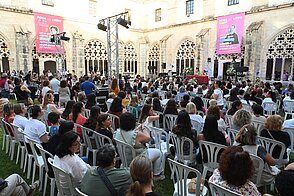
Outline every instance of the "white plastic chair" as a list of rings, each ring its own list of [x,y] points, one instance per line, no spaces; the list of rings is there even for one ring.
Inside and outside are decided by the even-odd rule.
[[[252,120],[252,123],[254,127],[255,127],[257,131],[257,135],[259,136],[261,131],[264,127],[264,122],[262,121],[256,120]]]
[[[90,110],[89,109],[85,109],[84,114],[86,118],[89,118],[90,116]]]
[[[44,149],[43,148],[40,144],[36,144],[36,146],[39,150],[41,154],[44,163],[45,173],[45,178],[43,192],[43,196],[47,195],[46,194],[46,190],[48,181],[49,178],[50,182],[50,196],[54,196],[55,190],[55,177],[53,176],[50,177],[49,175],[49,171],[48,158],[52,158],[53,160],[53,155],[49,152]],[[53,169],[52,170],[53,172]]]
[[[277,104],[273,102],[266,102],[262,104],[262,106],[264,110],[264,114],[265,116],[274,115],[277,113]]]
[[[172,160],[168,158],[169,165],[171,170],[171,179],[173,180],[174,186],[174,191],[173,196],[190,196],[194,195],[195,196],[206,195],[208,189],[203,185],[202,187],[201,182],[201,173],[196,169],[180,163],[176,161]],[[197,182],[196,180],[196,193],[192,193],[192,194],[188,192],[188,183],[192,181],[188,177],[190,173],[194,175],[194,177],[196,173]]]
[[[186,165],[191,165],[195,164],[196,160],[196,154],[193,153],[194,149],[194,144],[192,140],[186,137],[179,137],[175,134],[171,132],[170,133],[169,132],[170,138],[174,147],[175,153],[175,160],[183,163]],[[184,154],[184,146],[187,142],[189,146],[189,150],[188,154]]]
[[[285,131],[289,134],[291,143],[290,150],[291,148],[291,152],[294,151],[294,129],[293,129],[287,128],[289,129],[283,129],[283,131]]]
[[[258,187],[260,187],[264,185],[262,184],[261,183],[261,178],[264,166],[264,161],[259,157],[255,155],[251,154],[250,153],[250,157],[253,162],[254,168],[255,169],[253,177],[252,176],[251,181]]]
[[[153,126],[159,128],[161,128],[160,123],[160,118],[162,117],[163,120],[163,112],[158,111],[154,111],[154,115],[155,114],[159,116],[161,117],[156,121],[153,122]]]
[[[115,131],[117,127],[116,126],[117,122],[116,124],[117,121],[119,125],[120,120],[119,117],[113,114],[108,113],[108,114],[111,119],[111,126],[113,131]]]
[[[21,158],[21,162],[20,166],[21,170],[23,168],[25,153],[24,138],[23,134],[19,133],[23,130],[16,125],[12,123],[11,126],[12,124],[13,129],[13,133],[15,137],[16,142],[17,140],[18,146],[17,153],[16,164],[18,164],[19,158],[20,156]],[[12,160],[13,158],[13,154],[11,158]]]
[[[217,184],[212,182],[209,182],[209,186],[212,196],[242,196],[242,194],[237,193],[228,189]]]
[[[280,154],[278,159],[276,159],[276,164],[278,167],[282,167],[286,164],[282,162],[284,161],[283,157],[286,150],[285,144],[279,141],[271,139],[264,137],[259,136],[258,138],[257,136],[257,141],[265,148],[267,152],[273,156],[273,151],[276,147],[280,147],[281,149]]]
[[[230,115],[225,115],[225,122],[227,126],[227,127],[231,128],[233,123],[232,120],[232,116]]]
[[[94,133],[94,131],[88,128],[82,126],[81,129],[82,127],[83,140],[85,144],[86,148],[86,157],[89,158],[89,153],[91,152],[93,155],[92,165],[95,166],[96,166],[96,162],[97,158],[98,147],[94,148],[92,144],[90,135],[93,135]]]
[[[56,181],[56,183],[58,191],[58,196],[66,196],[70,195],[73,196],[77,196],[78,194],[76,191],[74,186],[72,180],[71,176],[62,169],[58,167],[53,164],[53,160],[52,158],[48,158],[48,163],[52,166],[54,174]]]
[[[26,140],[28,141],[33,154],[34,159],[33,168],[32,184],[35,180],[36,168],[38,165],[39,171],[39,177],[40,185],[39,190],[42,190],[43,179],[44,169],[44,162],[42,156],[38,155],[36,150],[35,146],[37,143],[29,138],[27,136]]]
[[[10,135],[9,130],[10,129],[13,133],[13,128],[11,124],[7,123],[3,118],[2,120],[2,124],[3,122],[4,129],[6,133],[7,135],[8,133],[7,139],[8,137],[9,147],[9,155],[11,158],[11,160],[13,160],[15,148],[15,146],[18,142],[15,138],[14,136]]]
[[[110,111],[110,108],[112,103],[110,102],[105,101],[107,102],[105,102],[107,106],[107,111]]]
[[[252,113],[252,109],[250,104],[246,103],[247,104],[243,103],[242,104],[242,109],[248,111],[250,113]]]
[[[227,147],[226,146],[219,144],[211,142],[201,140],[200,142],[199,140],[199,146],[201,153],[203,163],[203,168],[202,179],[205,179],[207,174],[207,171],[213,172],[217,167],[218,169],[219,162],[218,164],[218,159],[223,150]],[[206,156],[207,157],[204,157],[204,150],[205,148]],[[207,158],[207,162],[204,162],[204,158]]]
[[[204,104],[205,109],[208,109],[208,107],[210,99],[206,98],[202,98],[202,100]]]
[[[124,142],[115,138],[116,145],[119,156],[122,162],[121,168],[129,168],[129,166],[131,162],[136,156],[136,152],[134,148],[131,145]],[[131,156],[132,157],[128,157],[127,154],[130,154]]]
[[[239,131],[231,128],[227,128],[227,133],[230,139],[230,145],[233,145],[234,142],[237,134],[238,132]]]
[[[232,104],[234,102],[231,101],[226,101],[228,111],[230,108],[231,110]]]
[[[80,189],[76,187],[75,190],[78,194],[80,196],[89,196],[87,194],[83,193]]]
[[[4,126],[3,122],[4,118],[0,118],[0,124],[3,134],[2,149],[3,150],[5,150],[6,154],[7,154],[9,150],[10,136],[6,131],[4,127]]]
[[[101,148],[103,146],[108,143],[111,144],[112,144],[112,140],[108,137],[104,135],[97,132],[93,132],[93,136],[92,137],[94,138],[96,145],[97,149]]]
[[[163,126],[164,130],[171,131],[172,131],[172,129],[176,123],[177,115],[167,114],[165,114],[163,118]]]
[[[285,114],[284,120],[287,120],[288,116],[291,115],[291,119],[293,118],[294,114],[294,101],[292,100],[285,100],[283,104],[283,106]]]
[[[195,129],[197,132],[197,134],[201,133],[203,128],[203,123],[200,123],[200,122],[193,119],[191,119],[191,121],[193,129]]]
[[[87,148],[86,143],[83,141],[82,140],[80,147],[80,156],[84,156],[84,148]],[[77,133],[77,130],[78,128],[82,130],[82,135],[83,133],[83,126],[80,125],[76,123],[74,123],[74,127],[73,131]]]

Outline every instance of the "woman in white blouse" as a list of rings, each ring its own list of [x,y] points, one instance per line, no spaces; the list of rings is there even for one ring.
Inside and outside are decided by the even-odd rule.
[[[77,154],[80,150],[80,138],[75,132],[71,131],[66,133],[62,136],[61,142],[57,148],[56,153],[54,157],[53,165],[54,165],[64,170],[65,172],[70,174],[72,178],[72,180],[74,187],[80,187],[80,184],[87,170],[90,166],[83,161]],[[60,183],[61,185],[65,185],[67,184],[66,180],[64,176],[60,176]],[[69,187],[62,187],[65,193],[69,193],[70,196],[70,191]]]

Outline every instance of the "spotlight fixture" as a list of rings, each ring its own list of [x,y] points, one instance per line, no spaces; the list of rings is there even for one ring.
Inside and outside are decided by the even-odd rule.
[[[126,20],[123,18],[119,17],[117,20],[117,23],[123,26],[128,29],[130,27],[127,25],[131,25],[131,21],[127,20]]]
[[[98,29],[103,31],[107,31],[107,26],[105,26],[104,21],[100,21],[97,26]]]

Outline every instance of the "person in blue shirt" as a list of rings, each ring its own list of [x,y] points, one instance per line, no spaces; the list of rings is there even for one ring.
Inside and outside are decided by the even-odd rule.
[[[89,77],[87,76],[85,76],[85,81],[82,83],[80,89],[81,87],[81,90],[85,92],[86,96],[90,95],[96,88],[96,87],[93,83],[89,81]]]
[[[51,125],[49,129],[49,133],[50,137],[52,137],[58,133],[60,124],[59,123],[60,115],[56,113],[52,112],[51,111],[48,115],[48,120],[51,124]]]

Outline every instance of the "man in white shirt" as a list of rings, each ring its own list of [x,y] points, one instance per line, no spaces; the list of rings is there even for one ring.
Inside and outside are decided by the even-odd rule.
[[[32,108],[32,117],[26,125],[24,130],[25,138],[27,137],[36,142],[43,145],[47,143],[49,139],[48,135],[46,131],[46,125],[37,118],[40,118],[43,114],[43,113],[39,105],[34,105]]]
[[[221,84],[221,82],[220,81],[216,81],[214,85],[214,92],[211,98],[215,99],[217,102],[217,106],[221,109],[223,109],[224,104],[223,93],[221,89],[220,90]]]
[[[27,112],[27,111],[24,104],[15,104],[14,107],[14,113],[16,114],[13,121],[13,124],[18,126],[19,127],[23,130],[24,130],[24,129],[26,125],[26,123],[27,125],[29,121],[25,116],[25,115]]]
[[[56,73],[53,75],[54,77],[50,82],[51,89],[54,91],[54,101],[57,105],[59,101],[59,95],[60,81],[58,80],[58,76]]]

